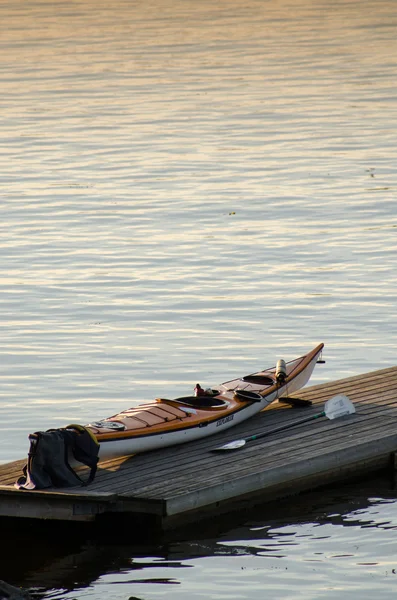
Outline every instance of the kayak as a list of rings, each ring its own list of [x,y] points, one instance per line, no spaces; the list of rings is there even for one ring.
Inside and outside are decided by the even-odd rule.
[[[192,441],[221,432],[246,420],[264,409],[279,398],[287,396],[304,387],[309,380],[316,364],[320,357],[324,345],[320,344],[305,355],[289,362],[280,359],[274,367],[225,382],[214,388],[204,390],[197,384],[196,394],[172,399],[159,398],[127,409],[108,418],[92,422],[85,426],[99,443],[99,460],[102,461],[157,449],[168,446]]]

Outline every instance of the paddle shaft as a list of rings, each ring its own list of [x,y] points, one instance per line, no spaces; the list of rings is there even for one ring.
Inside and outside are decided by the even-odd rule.
[[[321,417],[326,416],[326,412],[325,411],[302,419],[279,427],[266,432],[263,432],[258,434],[252,435],[244,439],[245,442],[256,440],[271,434],[286,430],[288,429],[307,422],[317,419]]]

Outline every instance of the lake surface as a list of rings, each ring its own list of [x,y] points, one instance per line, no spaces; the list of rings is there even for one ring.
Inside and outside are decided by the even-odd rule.
[[[395,1],[285,0],[139,2],[141,1],[0,1],[0,329],[0,462],[25,457],[29,432],[106,417],[137,402],[163,395],[187,395],[198,381],[207,386],[302,354],[324,341],[326,365],[315,370],[312,384],[397,365],[397,305],[396,301],[397,199],[397,15]],[[126,562],[116,550],[112,570],[106,565],[83,585],[64,590],[61,577],[42,589],[43,597],[76,598],[154,598],[172,596],[260,600],[266,592],[276,598],[355,598],[392,597],[397,556],[395,499],[384,484],[384,497],[373,489],[360,497],[359,516],[348,494],[341,512],[330,500],[319,524],[314,507],[303,524],[295,514],[269,522],[268,507],[255,520],[212,539],[209,549],[194,539],[172,548],[171,556],[185,556],[176,567],[160,549]],[[137,570],[148,581],[128,587]],[[73,573],[65,547],[65,570]],[[343,524],[331,516],[340,512]]]

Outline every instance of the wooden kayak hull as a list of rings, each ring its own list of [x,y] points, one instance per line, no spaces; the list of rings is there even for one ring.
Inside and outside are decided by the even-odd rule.
[[[295,392],[303,387],[308,382],[323,348],[322,343],[310,352],[299,358],[286,364],[286,378],[282,381],[277,381],[275,367],[221,384],[208,396],[191,396],[173,399],[158,399],[132,407],[101,421],[93,422],[86,426],[97,439],[100,445],[99,457],[101,461],[143,452],[192,441],[223,431],[246,420],[261,411],[278,398]]]

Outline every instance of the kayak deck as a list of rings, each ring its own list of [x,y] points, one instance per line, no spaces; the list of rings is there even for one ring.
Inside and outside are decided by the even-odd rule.
[[[87,426],[100,443],[106,443],[107,452],[110,447],[109,442],[115,443],[119,440],[136,439],[146,436],[163,435],[181,430],[185,430],[217,424],[221,417],[231,422],[237,414],[245,411],[246,419],[267,407],[270,402],[277,398],[278,393],[288,393],[289,387],[294,391],[305,384],[324,345],[320,344],[310,352],[285,364],[285,377],[281,382],[277,378],[276,367],[267,369],[223,383],[203,395],[181,397],[173,399],[158,398],[153,401],[134,406],[105,419],[91,422]],[[176,443],[191,441],[181,436],[175,436]],[[307,370],[309,372],[307,379],[297,383]],[[133,443],[131,454],[139,451]],[[165,440],[163,437],[159,442],[164,444]],[[225,425],[226,421],[219,422],[220,425]],[[258,407],[251,408],[256,402]],[[240,416],[234,422],[240,422]]]

